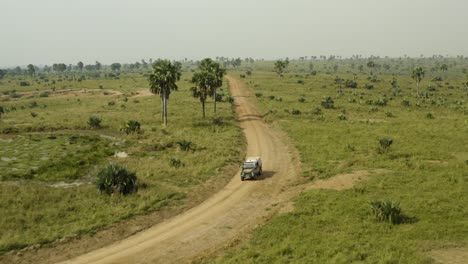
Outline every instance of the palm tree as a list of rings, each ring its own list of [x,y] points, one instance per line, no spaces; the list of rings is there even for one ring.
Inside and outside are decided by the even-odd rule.
[[[220,64],[216,62],[209,58],[205,58],[200,62],[199,69],[202,71],[207,71],[213,73],[215,78],[211,84],[210,85],[210,95],[214,100],[214,113],[216,113],[216,106],[217,96],[216,92],[217,88],[221,87],[223,83],[223,77],[226,73],[226,70],[222,68]]]
[[[419,67],[415,67],[412,71],[412,78],[416,81],[417,87],[417,95],[419,98],[419,85],[424,76],[425,72],[423,68],[418,66]]]
[[[200,101],[202,104],[202,108],[203,118],[205,118],[205,103],[207,98],[211,92],[213,85],[216,83],[217,79],[216,75],[212,72],[205,69],[206,70],[202,70],[195,72],[192,78],[192,83],[194,83],[196,87],[192,87],[193,96],[200,99]]]
[[[162,104],[162,120],[167,128],[167,101],[169,97],[171,90],[177,90],[178,88],[176,82],[180,80],[181,74],[181,64],[176,62],[172,63],[168,60],[157,60],[153,65],[153,72],[150,74],[149,79],[150,91],[155,94],[159,94],[161,98]]]

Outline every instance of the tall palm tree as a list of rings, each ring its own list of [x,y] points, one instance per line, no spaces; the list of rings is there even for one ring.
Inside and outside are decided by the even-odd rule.
[[[150,91],[155,94],[159,94],[161,98],[162,106],[162,119],[165,126],[167,127],[167,101],[169,97],[171,90],[177,90],[178,88],[176,82],[180,80],[181,74],[181,64],[177,62],[172,63],[168,60],[157,60],[153,65],[153,72],[150,74],[149,79]]]
[[[208,70],[202,70],[195,72],[192,78],[192,83],[194,83],[196,87],[192,87],[193,96],[200,99],[200,101],[202,104],[202,108],[203,118],[205,118],[205,105],[207,97],[211,94],[212,88],[215,83],[216,83],[217,79],[216,75],[212,72]]]
[[[211,84],[210,85],[210,95],[214,100],[214,113],[216,113],[216,104],[217,100],[216,95],[217,88],[221,87],[223,83],[223,77],[226,73],[226,70],[217,62],[209,58],[205,58],[200,62],[199,69],[201,71],[205,71],[210,72],[214,75],[214,79],[213,79]]]
[[[417,67],[415,67],[412,71],[412,78],[416,81],[417,87],[417,95],[419,98],[419,85],[425,74],[425,72],[423,68],[419,66]]]

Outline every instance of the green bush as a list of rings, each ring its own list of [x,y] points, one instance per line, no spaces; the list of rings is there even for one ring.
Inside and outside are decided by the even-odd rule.
[[[175,143],[179,145],[179,146],[182,151],[188,151],[192,149],[191,147],[192,143],[191,141],[188,141],[184,139],[185,140],[182,140]]]
[[[429,113],[426,114],[426,118],[429,119],[434,119],[434,115],[433,114],[429,112]]]
[[[108,166],[100,171],[97,176],[96,185],[99,191],[106,194],[110,195],[114,193],[119,193],[125,195],[132,193],[137,191],[137,186],[136,184],[137,180],[136,173],[128,170],[125,168],[117,164],[109,164]]]
[[[297,109],[292,109],[291,112],[292,115],[300,115],[301,113],[301,111]]]
[[[348,88],[357,88],[357,82],[353,81],[355,80],[347,79],[345,82],[345,86]]]
[[[176,158],[171,158],[169,162],[170,166],[176,168],[180,168],[180,167],[184,166],[184,165],[180,159]]]
[[[333,97],[327,96],[325,96],[321,102],[321,106],[327,109],[333,109],[334,107],[334,102],[332,98]]]
[[[101,122],[102,122],[101,118],[95,116],[91,116],[88,121],[88,125],[92,127],[93,128],[97,128],[101,127]]]
[[[393,139],[390,137],[382,137],[377,141],[379,141],[378,152],[380,153],[384,153],[388,152],[390,147],[393,143]]]
[[[141,126],[139,122],[135,120],[131,120],[124,124],[124,125],[121,129],[121,131],[125,132],[128,136],[128,134],[139,133],[141,130]]]
[[[373,201],[369,202],[371,213],[376,219],[377,221],[384,222],[388,222],[392,224],[400,224],[403,220],[403,216],[401,211],[400,204],[392,201],[391,200],[388,200],[384,201]]]

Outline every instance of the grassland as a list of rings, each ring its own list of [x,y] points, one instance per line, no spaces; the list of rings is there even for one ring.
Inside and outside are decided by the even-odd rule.
[[[179,84],[179,90],[172,93],[169,102],[169,125],[167,129],[161,125],[160,98],[156,96],[147,96],[148,85],[145,77],[140,74],[132,73],[110,78],[87,78],[80,81],[69,76],[47,75],[42,74],[33,78],[25,76],[8,76],[0,82],[0,104],[6,112],[0,118],[0,228],[0,252],[53,241],[64,237],[95,232],[138,214],[145,214],[167,208],[181,208],[190,202],[188,197],[206,182],[220,176],[223,167],[240,162],[244,147],[244,139],[236,122],[231,104],[227,102],[219,102],[216,117],[210,110],[211,102],[207,103],[208,115],[206,120],[201,119],[201,104],[190,93],[190,73],[184,74]],[[107,196],[98,192],[93,182],[98,171],[112,161],[137,172],[139,189],[137,193],[123,197],[119,195]],[[127,135],[120,130],[124,123],[134,119],[141,123],[142,133]],[[99,128],[90,127],[88,120],[93,115],[103,120]],[[187,152],[180,149],[177,142],[183,140],[192,141],[191,149]],[[129,156],[123,159],[114,154],[125,152]],[[21,81],[29,82],[29,86],[19,86]],[[227,95],[226,84],[222,92]]]
[[[367,73],[349,74],[345,71],[337,74],[323,73],[312,75],[293,71],[280,77],[271,72],[253,72],[251,77],[247,76],[244,81],[257,97],[259,105],[265,115],[265,120],[287,132],[300,152],[304,179],[311,182],[332,177],[337,174],[364,170],[385,169],[386,173],[373,176],[350,189],[341,191],[316,189],[305,191],[295,201],[295,209],[291,212],[277,216],[264,226],[258,229],[247,242],[243,242],[219,256],[204,261],[222,263],[432,263],[426,252],[433,249],[468,246],[468,111],[466,107],[468,92],[463,75],[449,73],[444,81],[432,81],[437,73],[428,73],[421,84],[421,96],[417,98],[415,84],[408,74],[391,75],[379,74],[372,82]],[[400,225],[378,222],[370,213],[369,201],[387,200],[399,202],[407,221]],[[388,152],[380,153],[378,139],[384,136],[393,138],[393,143]],[[334,102],[334,107],[329,109],[322,106],[322,102],[329,95]],[[357,88],[347,88],[345,84],[346,79],[357,81]],[[303,68],[308,65],[303,63],[290,69]]]

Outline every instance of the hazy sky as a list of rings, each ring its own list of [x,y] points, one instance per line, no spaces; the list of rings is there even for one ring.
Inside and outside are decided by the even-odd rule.
[[[11,66],[32,64],[51,64],[55,62],[74,64],[81,60],[86,64],[98,61],[106,64],[114,62],[134,62],[143,58],[196,59],[219,56],[232,57],[248,57],[272,59],[291,57],[334,54],[344,56],[355,54],[389,56],[413,56],[438,54],[447,55],[468,55],[468,0],[268,0],[129,0],[0,0],[0,66]]]

